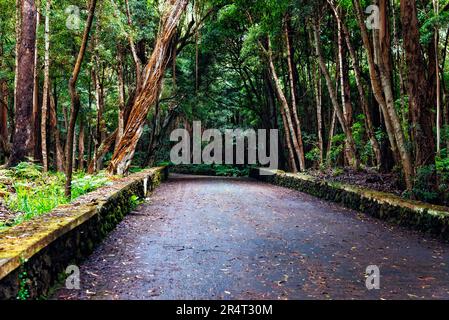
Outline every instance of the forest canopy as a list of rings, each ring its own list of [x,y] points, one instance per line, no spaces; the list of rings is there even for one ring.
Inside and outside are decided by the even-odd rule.
[[[392,191],[411,198],[442,204],[449,204],[449,63],[447,58],[449,35],[449,0],[381,0],[251,0],[0,0],[0,164],[9,169],[28,161],[40,165],[44,171],[65,173],[66,196],[70,198],[73,172],[125,174],[139,167],[147,167],[170,161],[170,132],[178,128],[192,129],[193,121],[201,121],[205,128],[230,129],[279,129],[280,169],[291,172],[307,172],[333,179],[341,175],[357,184],[389,185]]]

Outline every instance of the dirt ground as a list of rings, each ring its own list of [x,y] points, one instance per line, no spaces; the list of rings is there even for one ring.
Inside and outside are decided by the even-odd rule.
[[[418,233],[391,225],[295,191],[246,179],[200,177],[173,175],[168,182],[163,184],[148,201],[127,217],[86,262],[81,265],[81,290],[59,289],[51,298],[67,300],[76,299],[292,299],[449,299],[449,245]],[[365,273],[368,265],[377,265],[380,270],[380,290],[367,290]]]
[[[345,168],[336,174],[335,170],[319,171],[312,171],[308,173],[324,180],[338,182],[383,192],[390,193],[401,196],[405,190],[396,173],[380,173],[375,170],[371,170],[369,169],[361,171],[356,171],[349,168]]]

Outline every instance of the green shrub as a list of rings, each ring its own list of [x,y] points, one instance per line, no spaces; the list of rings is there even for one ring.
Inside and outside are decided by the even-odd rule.
[[[335,135],[332,140],[332,147],[330,151],[329,157],[331,161],[331,162],[336,163],[344,151],[346,138],[345,134],[338,134],[340,135]]]
[[[425,166],[418,169],[415,180],[413,191],[413,195],[416,199],[427,202],[431,203],[438,199],[439,196],[438,191],[435,187],[436,185],[436,166]]]
[[[83,172],[78,172],[80,173],[76,173],[72,182],[72,197],[75,198],[93,191],[103,186],[107,185],[110,181],[105,172],[101,172],[96,175],[87,175]]]
[[[249,176],[249,167],[245,166],[238,167],[231,165],[214,165],[201,164],[197,165],[179,165],[174,167],[174,172],[197,175],[222,176],[234,177]]]
[[[22,162],[12,169],[13,174],[15,178],[22,179],[29,179],[33,180],[38,179],[42,176],[42,167],[36,164],[27,162]]]
[[[320,149],[317,147],[315,147],[305,155],[306,159],[315,163],[320,161]]]
[[[13,192],[9,192],[5,195],[4,200],[5,205],[12,211],[19,213],[16,218],[13,224],[18,224],[24,221],[51,211],[56,207],[70,202],[65,196],[64,192],[65,178],[65,174],[49,172],[43,175],[41,167],[34,164],[26,163],[21,163],[16,167],[11,169],[11,173],[14,178],[12,185]],[[75,199],[82,195],[87,194],[111,182],[105,172],[102,172],[97,175],[88,175],[83,172],[76,172],[73,177],[72,186],[72,198]]]
[[[230,176],[235,177],[244,176],[248,176],[249,174],[249,168],[245,167],[246,168],[238,168],[231,165],[219,165],[214,168],[217,176]]]

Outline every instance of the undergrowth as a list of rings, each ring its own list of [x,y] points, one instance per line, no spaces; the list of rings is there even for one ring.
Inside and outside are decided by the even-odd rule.
[[[7,225],[0,223],[0,231],[6,227],[18,224],[34,217],[51,211],[58,206],[69,203],[71,201],[65,197],[64,193],[65,175],[61,173],[50,172],[46,173],[42,173],[42,167],[38,165],[30,163],[20,163],[17,167],[10,169],[0,171],[0,189],[2,191],[0,199],[9,210],[18,213],[13,221],[9,221]],[[72,200],[110,183],[108,176],[103,171],[96,175],[89,175],[83,172],[76,172],[73,177],[72,188]]]
[[[183,173],[197,175],[219,176],[230,177],[243,177],[249,175],[249,166],[220,165],[216,165],[200,164],[198,165],[180,165],[173,167],[173,171],[179,173]]]

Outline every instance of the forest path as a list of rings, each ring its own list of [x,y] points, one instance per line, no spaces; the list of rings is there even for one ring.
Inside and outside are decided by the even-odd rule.
[[[174,175],[153,194],[149,202],[130,214],[81,267],[81,291],[61,289],[56,292],[52,299],[359,299],[372,299],[449,298],[449,245],[414,232],[400,228],[295,191],[246,179],[199,177]],[[381,273],[381,289],[369,291],[365,285],[365,271],[368,265],[378,265]]]

